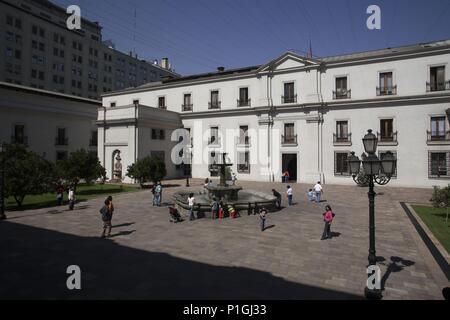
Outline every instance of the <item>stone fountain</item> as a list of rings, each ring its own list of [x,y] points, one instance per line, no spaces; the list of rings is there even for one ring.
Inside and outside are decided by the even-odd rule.
[[[219,180],[218,184],[205,186],[203,190],[194,192],[190,191],[179,191],[174,194],[174,200],[178,207],[184,209],[188,209],[188,203],[187,199],[190,193],[194,193],[195,201],[195,210],[198,216],[204,213],[204,216],[209,216],[211,209],[211,205],[214,198],[224,203],[224,204],[232,206],[239,211],[244,210],[249,214],[264,206],[268,210],[274,209],[276,206],[276,198],[272,195],[252,190],[243,190],[243,188],[239,186],[228,185],[226,181],[226,168],[231,166],[234,164],[226,162],[226,153],[222,153],[221,159],[220,163],[213,162],[212,168],[219,170]]]

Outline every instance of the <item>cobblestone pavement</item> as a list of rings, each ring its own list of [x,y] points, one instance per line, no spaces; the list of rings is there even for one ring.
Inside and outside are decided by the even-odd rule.
[[[99,210],[104,199],[96,199],[78,204],[75,211],[68,211],[66,207],[43,209],[8,213],[8,220],[0,223],[0,298],[62,298],[67,299],[92,298],[159,299],[167,298],[190,299],[202,298],[221,299],[243,298],[250,299],[362,299],[365,285],[368,248],[368,210],[367,187],[325,185],[324,190],[324,202],[317,204],[308,202],[306,198],[307,185],[293,184],[295,205],[269,214],[267,231],[260,232],[259,217],[243,213],[241,218],[219,220],[201,219],[174,224],[169,222],[167,207],[152,207],[150,190],[119,195],[114,198],[116,210],[113,220],[113,238],[100,240],[101,224]],[[400,205],[400,201],[422,203],[428,203],[432,190],[378,187],[376,202],[376,245],[383,277],[384,299],[442,299],[441,290],[448,282],[420,238]],[[320,241],[323,229],[322,212],[328,202],[337,215],[332,227],[333,239]],[[69,291],[66,287],[66,268],[70,265],[79,265],[82,273],[82,290]],[[284,192],[285,186],[280,183],[238,182],[245,188],[269,192],[273,187]],[[185,188],[184,181],[168,181],[163,194],[163,201],[171,202],[172,193]],[[191,191],[203,188],[201,180],[192,180]]]

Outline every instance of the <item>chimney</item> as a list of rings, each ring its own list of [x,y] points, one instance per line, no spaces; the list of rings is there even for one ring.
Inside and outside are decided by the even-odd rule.
[[[161,66],[163,69],[167,69],[168,71],[169,67],[169,59],[167,58],[162,58],[161,62]]]
[[[226,69],[222,66],[221,66],[216,69],[220,72],[222,72]]]

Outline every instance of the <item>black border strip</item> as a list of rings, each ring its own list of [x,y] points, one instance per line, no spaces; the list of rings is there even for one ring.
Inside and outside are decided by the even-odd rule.
[[[400,202],[400,204],[405,211],[418,233],[427,247],[437,263],[447,278],[448,281],[450,281],[450,267],[446,260],[431,240],[425,231],[411,212],[404,202]]]

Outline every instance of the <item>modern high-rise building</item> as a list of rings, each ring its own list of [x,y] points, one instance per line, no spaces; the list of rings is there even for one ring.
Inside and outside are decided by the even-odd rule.
[[[163,58],[160,64],[139,59],[134,53],[126,54],[116,50],[110,41],[102,42],[102,27],[97,23],[82,18],[81,30],[68,30],[67,25],[68,15],[65,8],[58,6],[47,0],[0,0],[0,81],[41,89],[98,100],[102,93],[133,87],[165,78],[179,77],[170,67],[167,58]]]

